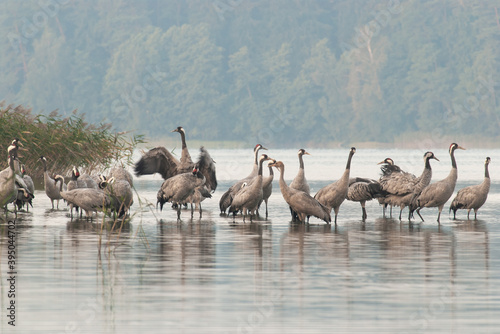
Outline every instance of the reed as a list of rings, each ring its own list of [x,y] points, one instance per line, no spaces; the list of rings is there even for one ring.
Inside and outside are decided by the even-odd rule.
[[[0,105],[0,152],[6,152],[8,146],[14,138],[19,138],[24,147],[19,151],[19,158],[26,166],[31,176],[36,179],[41,179],[43,175],[43,168],[38,160],[43,154],[47,159],[47,168],[57,174],[68,175],[73,166],[78,166],[80,170],[90,174],[94,171],[102,171],[118,161],[126,165],[132,164],[132,155],[136,146],[144,142],[142,135],[131,135],[125,132],[116,133],[111,130],[111,124],[104,124],[96,125],[85,122],[83,116],[78,115],[76,110],[68,117],[62,117],[56,110],[48,115],[33,115],[31,110],[20,105],[15,107],[11,105],[5,106],[3,101]],[[2,161],[2,167],[6,163]]]

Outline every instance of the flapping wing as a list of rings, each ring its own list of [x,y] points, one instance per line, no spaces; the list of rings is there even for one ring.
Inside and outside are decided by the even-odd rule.
[[[199,158],[197,164],[200,171],[206,178],[206,182],[205,184],[209,191],[214,192],[217,186],[216,171],[215,163],[211,157],[208,152],[204,147],[200,147],[200,153]]]
[[[134,169],[136,176],[152,174],[156,173],[160,173],[165,180],[169,178],[178,174],[177,168],[180,164],[179,160],[172,155],[166,148],[162,147],[157,147],[150,150],[143,155],[139,161],[135,163]]]

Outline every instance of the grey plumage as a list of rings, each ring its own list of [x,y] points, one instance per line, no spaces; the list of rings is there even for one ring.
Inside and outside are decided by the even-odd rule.
[[[202,217],[202,211],[201,202],[208,198],[211,198],[212,196],[209,190],[203,185],[196,187],[195,190],[192,195],[191,195],[187,198],[185,204],[190,203],[191,207],[191,217],[193,217],[194,211],[194,209],[198,209],[200,218]],[[194,203],[194,207],[193,209],[193,205]]]
[[[114,178],[117,180],[126,180],[133,188],[133,178],[132,174],[122,167],[113,167],[109,172],[107,177],[105,178],[108,179]]]
[[[245,186],[240,188],[240,190],[235,194],[230,207],[228,209],[230,213],[233,213],[233,218],[236,214],[236,213],[241,211],[244,217],[246,214],[250,214],[251,218],[256,211],[263,197],[262,180],[262,165],[264,161],[271,160],[267,155],[264,154],[259,157],[259,167],[257,176],[253,179]]]
[[[415,209],[422,221],[425,221],[420,214],[420,210],[425,207],[438,207],[439,212],[437,219],[438,223],[440,223],[440,218],[441,212],[445,204],[452,195],[455,187],[458,175],[456,161],[454,155],[455,149],[461,149],[465,150],[464,148],[455,143],[452,143],[449,148],[449,152],[452,164],[451,170],[448,176],[444,179],[434,183],[432,183],[425,187],[419,195],[415,197],[410,207],[410,216]]]
[[[310,189],[309,185],[305,176],[304,164],[303,159],[303,155],[310,155],[310,153],[306,152],[305,149],[300,149],[298,152],[299,165],[299,169],[297,174],[293,180],[290,185],[290,188],[300,190],[305,192],[310,195]]]
[[[257,176],[259,167],[258,162],[258,155],[260,150],[268,150],[260,144],[258,144],[253,148],[254,156],[254,163],[252,171],[248,176],[232,185],[221,197],[219,202],[219,206],[221,213],[225,213],[228,208],[230,207],[232,202],[235,195],[241,188],[244,183],[248,183]]]
[[[325,206],[305,192],[300,190],[294,189],[288,186],[284,179],[285,166],[280,160],[271,164],[271,166],[276,167],[280,172],[280,176],[279,180],[280,188],[283,197],[287,203],[297,215],[299,222],[305,222],[306,217],[313,216],[323,220],[328,223],[332,222],[330,213],[331,209]]]
[[[107,184],[104,190],[107,194],[111,195],[113,199],[118,203],[114,204],[118,207],[117,211],[119,215],[121,217],[129,211],[130,207],[133,203],[133,193],[132,188],[130,184],[127,180],[119,179],[115,179],[113,176],[111,179],[107,179],[106,182]]]
[[[349,154],[345,170],[341,178],[335,182],[328,185],[322,188],[318,191],[314,197],[316,199],[322,204],[330,210],[333,208],[335,213],[335,225],[337,222],[337,218],[340,206],[343,202],[347,196],[351,163],[352,158],[356,150],[354,147],[352,147]]]
[[[467,219],[469,219],[470,212],[473,208],[474,212],[474,219],[477,220],[477,212],[483,205],[486,201],[489,192],[491,180],[490,179],[488,167],[491,160],[490,157],[487,157],[484,164],[485,173],[483,182],[478,185],[469,186],[459,190],[456,196],[453,200],[450,206],[450,211],[454,210],[453,211],[454,217],[452,218],[456,219],[456,211],[459,209],[467,209]]]
[[[8,160],[9,164],[8,170],[5,170],[0,173],[0,207],[6,208],[7,204],[14,202],[17,197],[17,187],[15,181],[14,160],[17,159],[13,153],[14,152],[9,152]]]
[[[182,163],[176,158],[164,147],[156,147],[145,153],[138,162],[136,162],[134,169],[137,176],[160,173],[165,180],[174,176],[192,171],[194,164]],[[200,172],[205,176],[207,188],[214,192],[217,186],[215,163],[208,152],[204,147],[200,147],[200,152],[198,160],[196,164]]]
[[[401,172],[401,170],[399,166],[395,165],[393,159],[389,158],[387,158],[377,164],[383,164],[380,168],[382,172],[382,174],[379,180],[379,184],[384,178],[390,177],[391,174]],[[389,206],[388,200],[387,202],[384,195],[380,197],[378,197],[378,200],[379,204],[383,206],[383,216],[385,217],[386,208]],[[392,205],[390,205],[390,215],[392,219]]]
[[[346,199],[351,201],[360,202],[362,209],[362,220],[364,221],[367,217],[365,206],[366,201],[369,201],[375,198],[377,198],[383,195],[383,192],[380,184],[376,180],[364,178],[356,177],[349,179],[349,185]]]
[[[101,189],[87,188],[80,188],[61,192],[61,195],[67,202],[79,207],[80,209],[86,211],[86,218],[92,218],[92,213],[94,212],[103,211],[107,208],[111,207],[112,204],[110,196]]]
[[[299,169],[297,174],[290,184],[290,188],[295,189],[306,192],[308,194],[310,194],[310,189],[309,185],[305,176],[305,172],[303,159],[303,155],[310,155],[310,153],[306,152],[305,149],[299,149],[298,153],[299,165]],[[296,220],[297,219],[297,215],[290,207],[290,211],[292,216],[292,220]]]
[[[384,198],[384,203],[390,204],[391,206],[400,206],[400,212],[399,219],[401,220],[402,212],[405,207],[410,206],[412,201],[417,197],[426,186],[430,184],[432,176],[432,169],[430,163],[430,158],[439,161],[432,152],[426,152],[423,157],[424,161],[424,168],[419,178],[410,173],[399,170],[393,168],[393,172],[382,176],[379,182],[382,188],[385,193]],[[408,218],[410,220],[410,214]]]
[[[52,209],[54,209],[54,201],[58,202],[57,203],[56,208],[58,209],[59,202],[62,198],[61,194],[60,194],[64,184],[64,178],[60,177],[56,178],[51,178],[47,170],[46,158],[43,156],[41,156],[40,159],[43,165],[44,173],[44,184],[45,192],[51,201]],[[59,187],[56,183],[60,182]]]
[[[192,195],[196,188],[205,184],[205,177],[200,171],[195,168],[191,172],[179,174],[169,178],[164,181],[157,195],[157,204],[160,203],[160,210],[162,210],[164,203],[168,202],[173,203],[185,203],[188,197]],[[177,205],[177,217],[180,221],[181,205]]]
[[[85,182],[86,188],[90,188],[97,189],[99,188],[98,184],[94,179],[93,177],[88,174],[80,174],[79,181],[84,182]]]
[[[71,190],[87,188],[87,183],[82,180],[80,180],[80,174],[78,168],[74,166],[71,172],[71,178],[67,185],[67,187],[66,191],[71,191]],[[77,213],[79,209],[79,208],[72,203],[71,202],[67,202],[70,207],[70,213],[71,219],[73,216],[73,209],[75,209]],[[82,215],[82,211],[80,211],[80,219]]]
[[[182,148],[180,162],[183,168],[189,168],[193,166],[194,164],[191,157],[187,147],[186,140],[186,134],[184,128],[180,126],[175,129],[171,131],[174,132],[178,132],[181,136],[181,142]]]
[[[21,165],[21,173],[24,180],[28,188],[27,190],[33,194],[34,194],[35,188],[34,183],[31,177],[32,176],[27,175],[27,171],[26,170],[25,165]]]
[[[263,178],[262,186],[263,192],[263,196],[262,200],[259,204],[259,209],[262,202],[262,201],[265,202],[266,210],[266,219],[268,216],[268,200],[272,193],[273,188],[273,184],[274,175],[273,170],[271,164],[275,162],[275,160],[272,160],[268,165],[269,172],[269,176],[265,178]]]

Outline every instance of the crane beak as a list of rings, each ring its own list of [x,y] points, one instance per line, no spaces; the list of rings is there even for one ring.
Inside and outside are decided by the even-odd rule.
[[[262,146],[261,145],[261,149],[265,150],[269,150],[268,149]]]
[[[467,150],[463,147],[459,146],[458,147],[457,145],[457,149]]]
[[[382,161],[378,163],[377,164],[377,165],[384,164],[385,163],[385,159],[384,161]]]
[[[432,158],[438,161],[441,161],[436,157],[435,156]]]
[[[305,151],[304,154],[305,155],[311,155],[309,152]]]
[[[179,130],[175,129],[170,132],[179,132],[177,131]]]

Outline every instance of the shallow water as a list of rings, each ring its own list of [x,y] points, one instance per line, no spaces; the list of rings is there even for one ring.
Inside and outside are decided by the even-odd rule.
[[[155,211],[156,193],[162,181],[159,176],[135,178],[135,187],[143,202],[141,207],[136,195],[132,219],[118,232],[107,232],[113,222],[107,222],[102,233],[100,219],[93,222],[71,221],[66,206],[61,202],[58,210],[53,210],[43,190],[37,190],[33,211],[20,213],[16,221],[16,297],[9,298],[8,265],[8,223],[1,221],[0,329],[2,333],[19,332],[75,333],[96,332],[123,333],[318,333],[329,332],[430,333],[454,332],[473,333],[496,332],[500,326],[500,226],[497,217],[500,212],[500,182],[494,180],[499,173],[500,151],[467,150],[456,153],[460,177],[456,189],[482,182],[484,158],[491,156],[492,187],[487,202],[479,212],[477,221],[467,221],[465,210],[457,213],[459,220],[453,221],[444,207],[440,225],[436,224],[437,209],[422,209],[425,222],[410,223],[382,217],[382,208],[374,201],[367,203],[368,220],[362,223],[359,203],[346,202],[341,206],[337,227],[312,218],[309,225],[291,224],[287,205],[282,198],[276,179],[269,205],[269,218],[243,222],[240,216],[234,219],[219,214],[218,203],[220,196],[234,181],[246,176],[252,169],[252,154],[245,150],[211,150],[212,157],[217,162],[219,185],[212,199],[203,202],[203,217],[191,219],[189,210],[183,210],[180,223],[176,221],[176,213],[168,207],[162,212]],[[398,150],[358,150],[353,159],[351,176],[379,178],[378,162],[389,156],[405,170],[419,175],[423,167],[422,152]],[[311,156],[305,156],[306,174],[313,193],[342,174],[349,150],[339,150],[310,150]],[[268,155],[286,163],[285,178],[290,181],[298,170],[296,150],[269,150]],[[434,180],[445,178],[451,167],[446,149],[434,152],[441,162],[432,161]],[[8,325],[7,308],[15,300],[16,312],[16,327]]]

